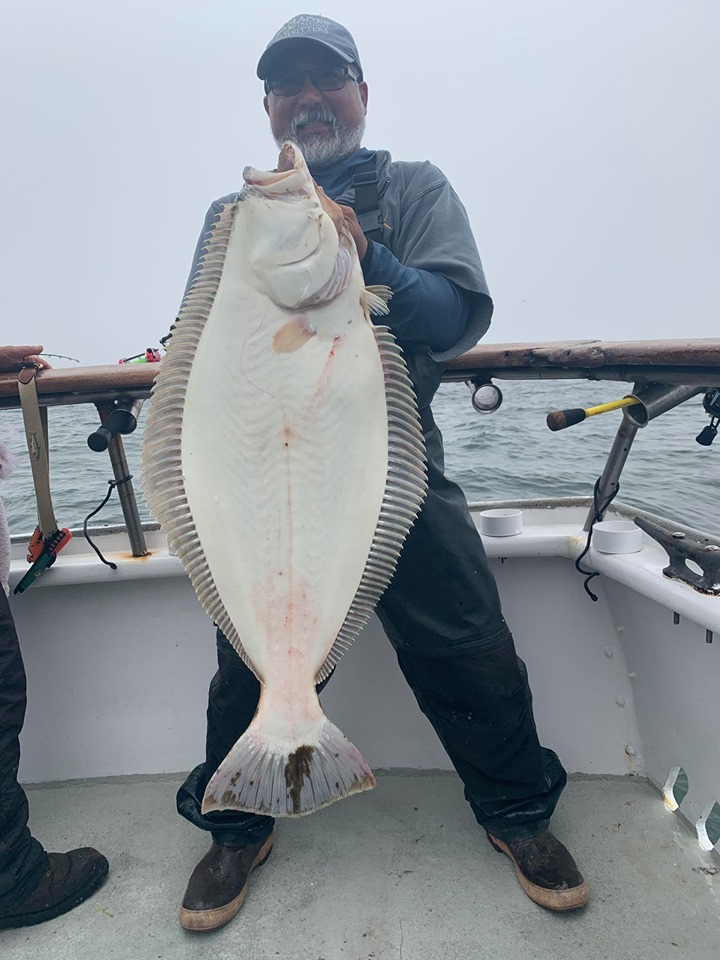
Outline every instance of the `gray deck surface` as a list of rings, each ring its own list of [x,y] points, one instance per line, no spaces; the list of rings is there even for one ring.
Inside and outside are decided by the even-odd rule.
[[[720,877],[716,861],[700,851],[693,833],[675,816],[666,812],[658,792],[639,779],[582,779],[570,781],[553,822],[554,830],[572,850],[592,889],[589,908],[570,915],[551,914],[532,904],[521,891],[509,861],[491,849],[463,799],[460,782],[453,774],[393,772],[379,775],[379,788],[299,820],[282,822],[276,831],[276,846],[268,863],[253,875],[250,894],[240,913],[229,926],[209,934],[189,934],[180,928],[175,917],[190,871],[208,847],[208,838],[174,814],[174,794],[179,778],[97,781],[33,788],[29,791],[33,831],[51,850],[92,843],[111,859],[111,876],[94,897],[67,915],[37,927],[0,932],[1,960],[168,960],[211,957],[215,960],[460,960],[600,958],[627,960],[720,959]]]

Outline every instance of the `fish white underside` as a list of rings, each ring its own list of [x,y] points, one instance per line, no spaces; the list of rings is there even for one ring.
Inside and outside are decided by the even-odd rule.
[[[383,370],[374,337],[357,299],[353,306],[343,294],[329,305],[310,311],[317,333],[294,352],[281,354],[272,349],[273,336],[289,319],[288,313],[244,285],[235,274],[223,279],[198,348],[188,382],[182,452],[186,491],[195,526],[220,597],[260,680],[286,689],[315,677],[332,645],[358,587],[373,538],[385,488],[388,443]],[[224,322],[227,314],[241,318],[237,324]],[[250,332],[242,318],[255,318]],[[219,370],[216,357],[226,358]]]
[[[186,567],[205,609],[218,623],[263,684],[260,703],[252,725],[235,746],[209,784],[202,809],[242,809],[281,815],[300,815],[375,783],[360,753],[324,715],[314,690],[317,677],[326,675],[366,619],[391,576],[397,554],[425,493],[422,443],[407,372],[391,337],[369,322],[358,263],[346,290],[328,303],[303,311],[283,309],[258,290],[246,249],[247,234],[234,223],[241,202],[224,213],[197,280],[187,299],[155,387],[143,454],[144,485],[151,506]],[[300,318],[304,340],[278,350],[277,333]],[[401,493],[388,478],[400,473]],[[165,445],[152,439],[165,431]]]

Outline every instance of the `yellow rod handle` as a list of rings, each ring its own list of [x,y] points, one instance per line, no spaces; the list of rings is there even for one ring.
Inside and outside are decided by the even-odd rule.
[[[585,413],[587,417],[596,415],[636,404],[640,402],[637,397],[630,395],[618,400],[612,401],[585,409]]]

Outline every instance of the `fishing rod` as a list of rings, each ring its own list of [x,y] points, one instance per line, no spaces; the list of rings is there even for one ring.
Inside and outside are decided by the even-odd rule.
[[[63,355],[51,353],[44,352],[38,355],[44,357],[49,357],[69,360],[76,363],[80,363],[79,359]]]
[[[121,364],[133,362],[159,362],[161,359],[160,350],[149,347],[144,352],[125,358],[121,358],[118,362]],[[79,359],[68,356],[45,352],[41,352],[38,356],[52,358],[69,360],[76,363],[80,363]]]
[[[551,412],[547,415],[546,422],[549,430],[558,431],[582,422],[589,417],[605,413],[616,409],[630,408],[625,415],[635,426],[645,426],[649,419],[668,409],[667,404],[660,403],[662,396],[650,400],[650,408],[645,397],[646,391],[642,391],[640,397],[631,394],[621,399],[587,408],[575,408]],[[704,390],[703,407],[710,418],[710,424],[706,425],[696,438],[697,443],[706,447],[711,445],[717,436],[720,426],[720,387],[712,387],[705,390],[701,388],[691,389],[689,395],[687,389],[681,390],[676,401],[671,402],[670,407]],[[637,406],[639,410],[631,410]]]
[[[118,364],[133,363],[147,363],[160,362],[161,359],[160,350],[148,346],[145,351],[136,355],[129,357],[120,359]]]
[[[575,408],[559,411],[554,411],[548,414],[546,420],[548,428],[552,431],[558,431],[582,422],[587,418],[626,407],[633,406],[642,402],[636,396],[630,395],[618,400],[612,401],[587,408]]]

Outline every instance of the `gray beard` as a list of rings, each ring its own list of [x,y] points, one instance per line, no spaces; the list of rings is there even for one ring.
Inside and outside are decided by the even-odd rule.
[[[365,117],[357,125],[350,127],[339,125],[333,113],[319,108],[303,110],[296,115],[281,136],[275,138],[279,148],[287,139],[295,142],[300,148],[310,170],[327,167],[343,159],[360,147],[365,128]],[[312,122],[329,122],[332,128],[326,132],[317,134],[304,133],[303,126]]]

